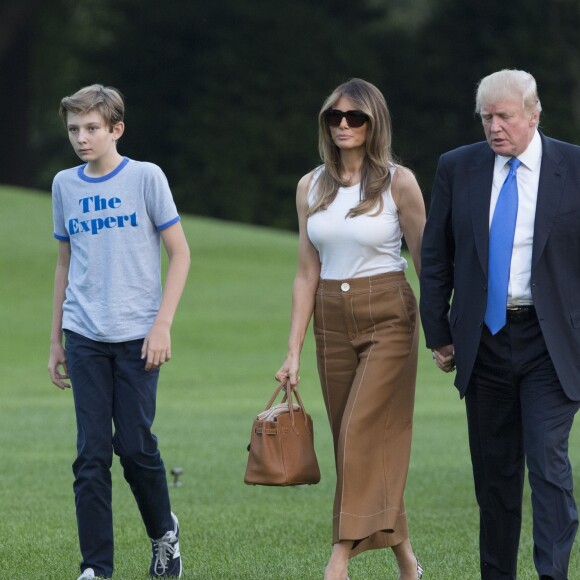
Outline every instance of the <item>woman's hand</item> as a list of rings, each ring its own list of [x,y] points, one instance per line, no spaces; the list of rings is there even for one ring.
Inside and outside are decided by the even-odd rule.
[[[300,362],[300,356],[289,354],[281,367],[275,375],[276,381],[283,382],[289,380],[292,389],[296,388],[300,380],[299,372]]]

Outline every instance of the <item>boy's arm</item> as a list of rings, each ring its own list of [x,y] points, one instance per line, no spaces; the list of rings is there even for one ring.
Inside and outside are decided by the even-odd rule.
[[[54,281],[53,317],[52,322],[52,327],[50,339],[50,349],[48,369],[52,382],[61,389],[70,388],[70,387],[65,351],[62,342],[62,321],[63,305],[68,284],[68,279],[71,251],[70,242],[59,241],[58,255]]]
[[[160,307],[154,323],[144,341],[141,354],[141,358],[146,360],[145,371],[160,367],[163,363],[169,361],[171,357],[171,351],[170,330],[176,310],[185,286],[190,264],[190,252],[180,221],[161,232],[161,237],[169,258],[168,268]]]

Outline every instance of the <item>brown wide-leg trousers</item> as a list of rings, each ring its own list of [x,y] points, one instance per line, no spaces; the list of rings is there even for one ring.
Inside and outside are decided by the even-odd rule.
[[[333,544],[345,539],[354,541],[351,557],[363,551],[396,545],[408,538],[408,529],[403,496],[409,465],[418,349],[418,323],[416,299],[402,271],[368,277],[340,280],[321,280],[317,292],[314,320],[318,367],[324,399],[333,435],[337,477],[333,516]]]

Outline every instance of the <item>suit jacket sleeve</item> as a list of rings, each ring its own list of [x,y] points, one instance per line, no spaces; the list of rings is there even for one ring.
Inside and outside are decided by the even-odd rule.
[[[431,205],[423,238],[421,263],[422,267],[420,279],[420,312],[428,349],[453,344],[449,321],[449,311],[454,279],[454,261],[455,247],[452,231],[451,217],[452,199],[451,181],[445,155],[442,155],[439,161],[432,190]]]

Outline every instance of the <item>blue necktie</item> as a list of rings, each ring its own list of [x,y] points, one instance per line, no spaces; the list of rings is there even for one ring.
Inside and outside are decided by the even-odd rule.
[[[489,238],[488,281],[488,300],[484,320],[492,335],[496,334],[505,326],[506,320],[507,295],[514,238],[518,207],[518,192],[516,171],[521,163],[517,158],[513,158],[508,161],[510,169],[500,191],[492,220]]]

